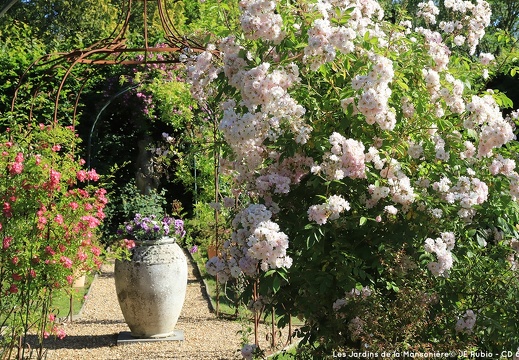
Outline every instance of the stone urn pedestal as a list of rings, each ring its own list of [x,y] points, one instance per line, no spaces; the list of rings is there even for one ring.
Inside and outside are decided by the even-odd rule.
[[[137,241],[130,260],[116,260],[114,274],[116,291],[120,307],[125,320],[130,330],[131,339],[158,339],[167,338],[175,335],[175,327],[185,299],[187,284],[187,260],[183,251],[176,242],[174,238],[163,238],[158,240]]]

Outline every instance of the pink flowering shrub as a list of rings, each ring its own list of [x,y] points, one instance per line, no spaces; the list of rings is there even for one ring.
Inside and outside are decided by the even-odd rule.
[[[443,1],[452,20],[437,22],[438,8],[433,1],[419,3],[414,26],[406,15],[398,15],[394,23],[385,22],[382,8],[375,0],[303,1],[289,5],[285,2],[241,1],[243,33],[223,38],[188,63],[194,98],[207,102],[216,93],[221,112],[220,129],[228,148],[224,163],[235,181],[233,192],[245,206],[235,210],[234,231],[224,244],[221,256],[210,259],[206,268],[222,281],[244,276],[251,280],[248,293],[268,299],[263,309],[275,308],[276,315],[282,315],[279,325],[286,325],[289,316],[299,316],[306,324],[297,332],[319,359],[335,350],[421,349],[448,350],[474,349],[496,351],[503,347],[519,347],[518,325],[508,320],[519,316],[515,300],[519,291],[517,260],[519,178],[514,155],[515,126],[519,112],[504,117],[501,112],[502,94],[482,86],[496,64],[494,54],[478,53],[478,44],[490,22],[490,7],[486,1]],[[346,295],[362,288],[368,296],[354,297]],[[258,21],[268,14],[276,14],[268,21]],[[496,302],[498,292],[508,299]]]
[[[78,140],[73,128],[56,125],[16,125],[2,132],[0,142],[0,199],[2,206],[0,216],[0,236],[2,240],[0,251],[0,327],[6,330],[1,339],[3,351],[24,342],[27,333],[39,334],[40,344],[51,333],[61,338],[66,335],[61,327],[54,324],[55,314],[50,313],[52,294],[56,291],[70,286],[78,274],[98,268],[101,264],[101,250],[97,243],[97,228],[105,216],[103,210],[107,202],[105,190],[94,185],[99,178],[94,169],[88,170],[82,168],[84,161],[74,156]]]

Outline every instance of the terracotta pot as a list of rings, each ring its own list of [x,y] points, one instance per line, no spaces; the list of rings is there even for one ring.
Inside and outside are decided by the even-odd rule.
[[[174,238],[164,238],[160,240],[148,241],[137,241],[130,261],[124,260],[116,260],[114,273],[117,296],[124,318],[131,331],[132,336],[138,338],[148,338],[167,337],[173,333],[185,299],[187,283],[187,261],[183,251],[176,243]]]
[[[208,246],[207,250],[208,258],[211,259],[213,257],[217,256],[217,250],[215,245],[213,244],[212,244]]]

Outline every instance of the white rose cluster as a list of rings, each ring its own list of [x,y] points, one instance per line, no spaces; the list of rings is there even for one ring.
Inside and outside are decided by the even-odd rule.
[[[354,41],[357,36],[362,37],[368,31],[370,37],[378,37],[382,42],[385,35],[374,23],[373,19],[383,19],[384,13],[378,2],[373,0],[319,0],[314,6],[320,13],[323,17],[315,20],[308,32],[308,45],[304,50],[304,56],[303,61],[307,63],[313,71],[317,70],[320,66],[335,59],[337,50],[344,54],[352,53],[355,49]],[[344,14],[347,10],[351,11],[349,19],[344,25],[338,26],[334,24],[332,20],[337,20],[338,14]]]
[[[283,21],[280,15],[276,13],[276,5],[278,1],[266,0],[242,0],[238,3],[242,12],[240,19],[241,25],[245,35],[252,40],[260,39],[269,40],[278,45],[286,35],[282,30]]]
[[[194,98],[199,101],[203,101],[211,95],[209,84],[218,77],[218,75],[221,69],[215,66],[213,60],[213,52],[215,49],[214,45],[210,44],[205,51],[196,56],[192,57],[187,63],[187,77],[188,81],[191,85],[191,93]]]
[[[467,222],[471,220],[476,213],[475,206],[483,204],[487,200],[488,194],[488,187],[486,183],[475,177],[460,176],[456,184],[451,187],[452,181],[446,177],[445,177],[432,184],[432,188],[436,191],[440,193],[441,198],[449,204],[459,203],[461,207],[457,214]]]
[[[472,96],[471,102],[467,104],[466,108],[468,116],[464,120],[463,126],[468,129],[475,129],[481,127],[477,153],[477,157],[488,157],[492,155],[492,150],[502,146],[510,141],[515,139],[513,122],[509,119],[503,118],[502,114],[497,104],[491,94],[486,94],[480,97],[478,96]]]
[[[470,1],[458,0],[444,0],[444,7],[453,12],[455,17],[460,20],[440,22],[439,26],[445,33],[454,37],[454,43],[457,47],[466,44],[469,48],[470,55],[473,55],[479,42],[485,33],[485,28],[490,25],[491,9],[488,3],[482,0],[477,0],[476,4]]]
[[[430,262],[428,265],[428,269],[436,276],[448,277],[448,272],[453,264],[453,260],[451,250],[453,250],[455,245],[455,237],[453,233],[449,232],[440,233],[441,237],[435,239],[427,238],[425,242],[424,248],[428,253],[435,254],[437,258],[437,261]]]
[[[345,200],[342,196],[338,195],[332,195],[327,199],[326,203],[315,205],[310,206],[307,212],[308,214],[308,219],[315,222],[320,225],[327,223],[328,220],[335,220],[339,218],[342,212],[350,210],[350,206],[349,202]]]
[[[371,71],[366,75],[357,75],[352,81],[352,88],[358,91],[358,101],[356,107],[357,110],[364,115],[368,124],[372,125],[376,123],[384,130],[393,130],[396,125],[396,117],[395,110],[389,107],[388,102],[392,92],[389,86],[394,76],[393,65],[391,60],[385,57],[374,54],[370,54],[369,59],[373,64]]]
[[[331,145],[330,152],[325,153],[323,157],[323,161],[317,169],[324,173],[327,179],[341,180],[347,177],[354,179],[366,177],[365,170],[365,161],[364,146],[361,142],[351,139],[347,139],[339,133],[335,132],[328,138]]]
[[[472,333],[474,326],[475,326],[477,317],[473,310],[468,309],[470,310],[466,310],[465,314],[460,318],[456,321],[455,329],[457,332]]]
[[[278,225],[270,220],[272,213],[262,204],[252,204],[237,214],[233,221],[233,225],[237,230],[232,234],[232,238],[224,243],[221,255],[211,258],[206,264],[207,272],[214,276],[218,275],[218,280],[223,283],[232,277],[236,278],[243,274],[250,276],[254,276],[259,268],[264,271],[283,267],[288,268],[292,265],[292,260],[286,253],[288,246],[288,236],[281,231]]]
[[[436,24],[436,16],[440,14],[439,8],[435,5],[433,1],[429,0],[431,1],[426,2],[422,2],[417,5],[418,10],[417,15],[419,17],[423,18],[427,24]]]

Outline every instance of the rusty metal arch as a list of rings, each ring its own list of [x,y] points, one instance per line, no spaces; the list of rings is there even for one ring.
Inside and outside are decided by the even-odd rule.
[[[44,55],[29,66],[21,76],[15,90],[10,110],[14,112],[23,87],[29,88],[31,101],[29,112],[29,120],[33,117],[35,99],[40,94],[41,84],[31,84],[31,76],[35,74],[46,76],[52,76],[59,69],[64,72],[53,94],[48,95],[54,98],[54,111],[52,117],[53,124],[58,122],[60,99],[67,80],[73,75],[73,71],[78,64],[87,65],[81,77],[75,80],[82,83],[73,101],[72,125],[74,126],[81,95],[93,66],[98,65],[134,65],[160,63],[179,63],[181,54],[187,51],[204,51],[204,47],[196,42],[186,38],[178,32],[169,16],[167,4],[169,0],[125,0],[122,5],[120,18],[118,24],[109,37],[98,41],[85,49],[74,50],[67,53],[57,53]],[[157,4],[157,8],[166,46],[153,46],[148,43],[148,5],[153,2]],[[143,7],[143,43],[132,47],[127,46],[127,38],[134,9],[134,3],[142,3]],[[148,55],[154,53],[168,54],[168,56],[160,59],[149,59]],[[139,54],[143,55],[140,59],[135,56]]]

